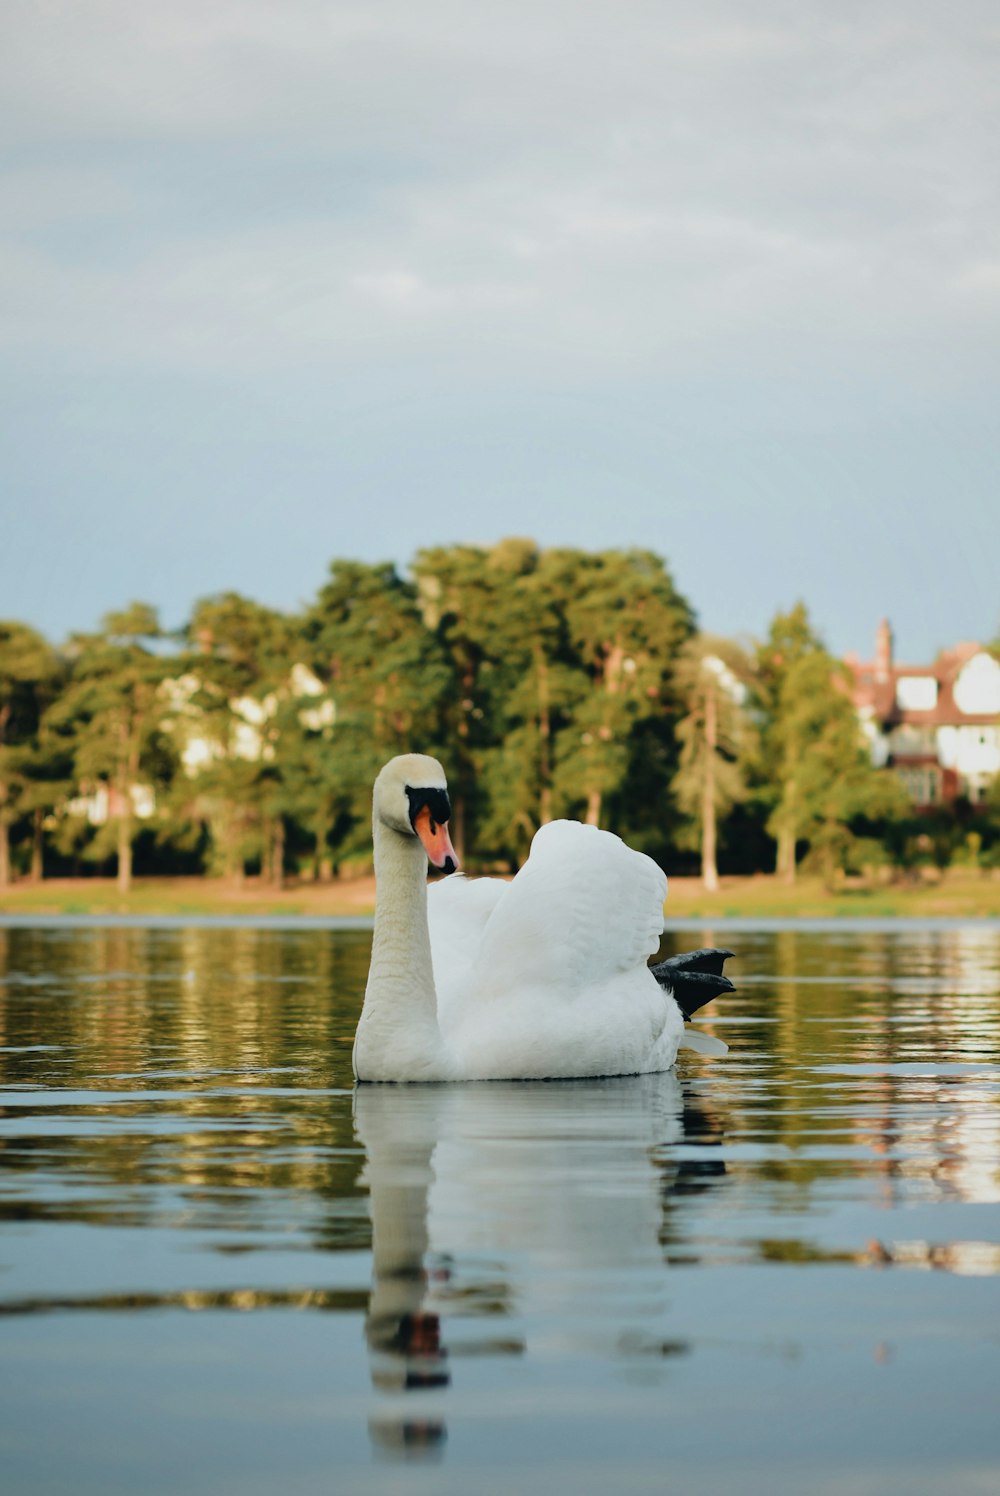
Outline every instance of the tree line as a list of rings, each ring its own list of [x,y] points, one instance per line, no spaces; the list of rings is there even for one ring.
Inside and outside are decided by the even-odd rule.
[[[705,634],[662,558],[646,550],[542,549],[530,540],[508,539],[490,547],[453,545],[422,550],[404,575],[393,565],[334,560],[316,598],[298,613],[279,612],[232,591],[199,600],[181,631],[165,632],[154,607],[135,602],[56,648],[22,622],[0,623],[0,878],[115,869],[123,889],[137,872],[211,872],[238,881],[250,870],[276,883],[293,874],[322,880],[368,868],[370,856],[370,785],[380,765],[395,753],[420,749],[443,759],[453,793],[453,839],[470,868],[502,870],[519,866],[540,823],[569,815],[612,829],[673,872],[699,869],[710,887],[722,871],[771,871],[792,879],[804,861],[828,878],[882,864],[904,869],[929,856],[940,863],[966,848],[988,858],[1000,842],[1000,806],[979,817],[973,834],[956,811],[920,818],[893,774],[873,768],[850,698],[844,668],[826,649],[801,602],[773,619],[766,639],[751,644]]]

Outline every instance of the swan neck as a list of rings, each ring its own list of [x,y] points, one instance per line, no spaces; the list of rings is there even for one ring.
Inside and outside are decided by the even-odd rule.
[[[355,1043],[354,1074],[361,1080],[421,1080],[444,1078],[447,1068],[438,1020],[427,913],[427,857],[418,840],[395,831],[376,817],[373,824],[376,886],[376,909],[371,962],[363,1009]]]

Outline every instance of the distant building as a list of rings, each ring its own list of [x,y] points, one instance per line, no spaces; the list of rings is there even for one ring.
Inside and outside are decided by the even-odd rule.
[[[193,778],[210,765],[227,757],[251,762],[274,761],[275,747],[268,739],[268,728],[278,712],[279,697],[298,699],[302,704],[297,714],[299,722],[308,730],[318,732],[333,726],[336,719],[335,702],[317,676],[301,662],[295,662],[284,686],[259,698],[248,695],[228,700],[229,715],[208,716],[194,701],[204,684],[196,673],[163,680],[159,689],[170,715],[161,725],[172,734],[180,746],[181,763],[187,776]]]
[[[194,673],[165,678],[158,687],[166,713],[159,726],[174,738],[185,775],[192,779],[214,763],[228,757],[251,762],[271,762],[275,757],[275,746],[268,739],[268,727],[278,712],[279,696],[299,700],[298,721],[308,730],[318,732],[335,725],[336,703],[316,675],[305,664],[295,662],[285,685],[259,699],[249,695],[228,700],[228,713],[207,714],[194,700],[203,689],[203,681]],[[125,808],[120,791],[104,782],[78,786],[80,792],[66,803],[66,812],[97,827],[123,814]],[[157,811],[154,787],[137,783],[130,786],[131,814],[138,820],[151,820]]]
[[[985,799],[991,781],[1000,771],[1000,662],[978,643],[964,642],[942,651],[930,665],[900,665],[894,661],[893,636],[887,619],[877,629],[875,660],[862,663],[855,654],[844,659],[853,676],[853,698],[876,765],[890,767],[902,780],[917,807],[927,809],[965,797],[974,805]]]
[[[149,820],[155,813],[155,796],[152,788],[142,784],[132,784],[129,789],[129,804],[118,789],[102,781],[81,787],[81,793],[65,802],[65,810],[69,815],[85,820],[92,826],[102,826],[110,819],[122,816],[127,808],[136,819]]]

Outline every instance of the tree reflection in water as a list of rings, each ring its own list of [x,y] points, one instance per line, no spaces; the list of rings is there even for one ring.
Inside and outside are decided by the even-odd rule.
[[[676,934],[676,945],[739,943],[739,989],[707,1020],[731,1045],[718,1062],[683,1055],[678,1076],[546,1084],[354,1090],[349,1061],[371,944],[366,932],[262,929],[6,929],[0,920],[0,1309],[7,1427],[22,1463],[4,1445],[4,1472],[11,1490],[144,1491],[315,1490],[318,1469],[370,1496],[385,1491],[385,1451],[431,1462],[406,1474],[411,1492],[657,1490],[665,1467],[685,1490],[728,1490],[756,1471],[754,1490],[978,1490],[997,1485],[995,1308],[1000,1259],[1000,927],[846,926]]]

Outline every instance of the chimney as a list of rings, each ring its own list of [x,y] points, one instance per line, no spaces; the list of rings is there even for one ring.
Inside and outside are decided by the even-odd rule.
[[[875,674],[878,681],[886,681],[891,678],[893,661],[893,636],[888,619],[882,619],[878,627],[876,638]]]

